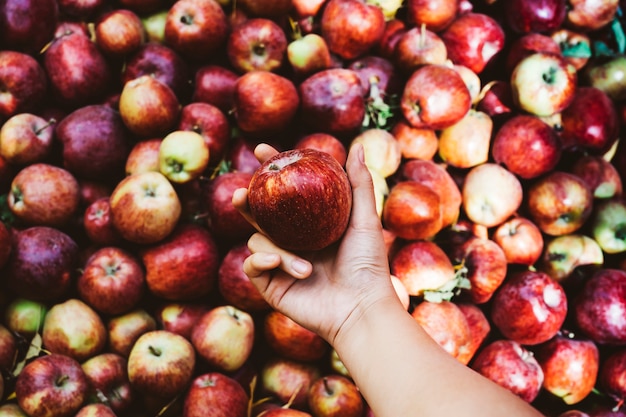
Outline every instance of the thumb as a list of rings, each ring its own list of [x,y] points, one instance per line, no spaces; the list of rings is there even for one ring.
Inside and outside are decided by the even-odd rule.
[[[376,210],[376,205],[373,181],[369,169],[365,163],[364,149],[362,144],[357,143],[350,148],[346,164],[346,169],[353,191],[353,199],[351,221],[352,226],[357,228],[368,227],[380,228],[380,219]]]

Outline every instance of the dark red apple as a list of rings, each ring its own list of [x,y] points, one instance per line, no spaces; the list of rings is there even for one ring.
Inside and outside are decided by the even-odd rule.
[[[509,28],[518,33],[540,32],[543,33],[558,29],[565,20],[567,9],[566,0],[510,0],[505,3],[505,7],[503,11],[506,22]]]
[[[192,102],[182,107],[178,124],[178,130],[190,130],[200,134],[204,139],[209,149],[209,166],[217,166],[222,159],[225,153],[230,140],[230,123],[226,114],[217,107],[208,103],[198,102]]]
[[[197,69],[194,76],[193,90],[191,99],[195,102],[205,102],[214,105],[227,115],[234,107],[234,96],[235,84],[239,76],[232,70],[220,65],[206,65]]]
[[[570,172],[582,178],[589,186],[595,199],[608,199],[622,195],[623,191],[623,183],[616,167],[610,161],[599,155],[581,155],[573,164],[570,169]]]
[[[0,51],[0,82],[3,86],[3,93],[0,97],[0,120],[4,121],[10,117],[19,113],[24,112],[33,111],[41,108],[48,88],[48,79],[42,65],[34,58],[28,54],[9,50]]]
[[[52,40],[59,17],[59,7],[56,0],[7,0],[0,3],[0,26],[2,30],[0,34],[0,44],[6,47],[10,44],[12,50],[20,51],[30,55],[38,54],[47,43]]]
[[[264,71],[278,71],[285,61],[288,41],[285,33],[281,27],[271,19],[265,18],[251,18],[231,29],[226,46],[226,53],[232,68],[240,73],[244,73],[255,70]]]
[[[122,238],[113,223],[110,210],[109,197],[103,197],[86,206],[83,216],[83,226],[86,234],[90,241],[96,245],[101,246],[113,246],[118,245],[122,242]]]
[[[101,11],[105,3],[105,0],[57,0],[59,10],[62,15],[69,16],[80,19],[86,19],[93,18],[97,13]]]
[[[352,195],[351,186],[343,167],[329,154],[311,149],[297,149],[282,152],[264,162],[252,177],[248,190],[249,194],[248,199],[251,215],[263,231],[279,245],[292,250],[319,250],[339,240],[346,229],[352,206]]]
[[[334,136],[327,133],[319,133],[314,133],[308,134],[300,138],[293,146],[294,149],[302,149],[307,148],[314,149],[325,152],[331,155],[344,167],[347,157],[347,149],[343,142]]]
[[[600,367],[598,375],[598,384],[602,390],[619,404],[621,404],[626,398],[626,381],[624,376],[626,375],[626,350],[619,349],[606,355]]]
[[[326,341],[317,334],[305,328],[286,315],[278,311],[274,310],[267,313],[263,319],[263,330],[264,340],[275,354],[297,361],[310,362],[319,360],[329,351],[329,346]]]
[[[121,413],[127,410],[131,405],[135,398],[128,379],[127,366],[127,362],[126,358],[118,354],[109,352],[105,352],[92,357],[81,364],[83,370],[89,383],[89,399],[102,401],[102,395],[106,400],[107,404],[115,413]]]
[[[254,154],[254,148],[258,145],[256,141],[250,138],[246,138],[238,135],[231,139],[230,145],[226,155],[226,159],[231,162],[231,166],[232,170],[241,172],[254,173],[259,168],[261,164]]]

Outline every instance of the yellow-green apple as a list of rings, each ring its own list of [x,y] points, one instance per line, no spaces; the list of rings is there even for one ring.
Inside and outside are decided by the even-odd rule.
[[[248,199],[251,215],[261,229],[277,244],[291,250],[319,250],[337,241],[343,234],[347,226],[352,206],[352,190],[346,173],[336,159],[329,154],[312,149],[293,149],[281,152],[264,162],[251,178],[248,190]]]
[[[623,75],[626,63],[626,56],[618,55],[599,62],[594,62],[586,67],[586,69],[581,74],[586,84],[599,89],[606,93],[611,99],[619,101],[626,97],[626,86],[623,81]]]
[[[618,0],[610,0],[598,2],[586,0],[569,0],[565,20],[567,25],[584,32],[590,32],[601,29],[611,23],[617,14],[621,2]]]
[[[3,2],[0,15],[0,25],[3,29],[0,35],[0,44],[5,45],[11,45],[11,50],[21,51],[31,56],[38,54],[45,45],[52,39],[57,24],[60,20],[59,7],[56,1],[52,0],[44,0],[40,1],[30,0],[25,1],[21,0],[8,0]]]
[[[165,84],[174,92],[177,97],[187,97],[190,92],[190,78],[193,74],[189,63],[170,47],[164,44],[155,42],[149,42],[142,45],[137,51],[126,58],[125,64],[121,70],[121,79],[122,85],[144,75],[148,75]]]
[[[75,417],[116,417],[116,413],[109,406],[104,403],[88,403],[81,407],[75,415]]]
[[[28,112],[32,112],[40,108],[48,89],[48,79],[42,65],[32,56],[21,52],[9,50],[2,50],[0,54],[0,80],[4,86],[4,92],[1,97],[0,102],[0,119],[4,121],[10,117],[19,113]]]
[[[403,115],[411,126],[418,128],[430,128],[439,130],[452,125],[462,119],[470,109],[472,99],[465,83],[457,71],[445,65],[427,64],[419,68],[408,77],[400,98],[400,108]]]
[[[344,68],[329,68],[312,74],[299,84],[298,91],[301,103],[299,119],[309,128],[318,132],[333,134],[341,139],[345,136],[351,136],[360,131],[366,112],[365,92],[360,78],[356,71]]]
[[[76,283],[76,288],[81,299],[99,313],[109,315],[116,315],[128,312],[137,306],[143,296],[145,288],[145,275],[142,263],[136,255],[120,247],[111,246],[100,248],[88,258]]]
[[[385,26],[385,18],[383,12],[378,6],[359,0],[332,0],[326,2],[322,11],[320,19],[320,34],[327,42],[330,52],[347,61],[357,58],[367,53],[382,37]]]
[[[482,81],[479,75],[475,71],[464,65],[458,64],[453,64],[452,68],[459,73],[459,74],[464,81],[469,91],[472,102],[472,105],[476,105],[479,101],[481,99]]]
[[[434,129],[426,128],[416,128],[411,126],[406,120],[402,118],[394,123],[390,131],[399,144],[402,156],[406,159],[414,159],[431,160],[438,153],[439,142],[437,133]]]
[[[225,12],[219,3],[214,0],[177,0],[169,7],[164,30],[164,42],[188,60],[205,61],[225,44],[229,30],[229,25]]]
[[[111,193],[109,201],[113,223],[124,239],[135,243],[146,244],[155,243],[162,240],[172,232],[178,223],[182,209],[177,193],[172,184],[164,175],[159,172],[148,171],[127,176],[118,183]]]
[[[543,233],[553,236],[557,236],[572,233],[580,229],[591,215],[593,207],[593,196],[589,187],[586,182],[576,175],[562,171],[553,171],[540,178],[530,186],[526,194],[526,204],[530,217]]]
[[[25,166],[20,169],[12,181],[7,200],[10,211],[21,221],[28,225],[58,227],[67,225],[72,218],[78,211],[80,198],[78,181],[75,176],[64,168],[48,163],[41,162]]]
[[[126,159],[125,166],[125,172],[126,176],[149,171],[159,172],[159,149],[162,138],[155,138],[138,141],[132,147]]]
[[[333,156],[338,161],[340,165],[344,166],[347,158],[347,149],[343,142],[336,137],[327,133],[319,132],[307,134],[296,141],[293,148],[296,149],[310,148],[325,152]]]
[[[563,111],[573,100],[576,92],[578,79],[577,70],[562,55],[543,52],[537,52],[523,58],[513,69],[510,79],[512,98],[516,106],[521,110],[537,116],[549,116]]]
[[[491,324],[484,312],[478,305],[471,302],[457,302],[456,304],[466,318],[469,328],[469,338],[468,342],[461,346],[457,355],[457,360],[463,364],[468,365],[490,334],[491,330]]]
[[[258,70],[260,71],[250,71],[239,77],[235,85],[234,93],[234,116],[238,127],[244,132],[251,134],[262,135],[279,131],[287,127],[295,116],[300,102],[300,98],[295,85],[290,79],[272,72]]]
[[[146,42],[146,32],[141,19],[137,13],[127,9],[115,9],[104,13],[95,21],[95,41],[97,46],[107,55],[111,57],[125,57],[138,50],[140,46]]]
[[[592,44],[589,35],[583,32],[565,27],[562,27],[548,34],[559,46],[566,60],[575,67],[577,71],[582,70],[590,60],[592,56]]]
[[[38,357],[26,364],[18,376],[15,385],[15,397],[20,408],[31,417],[62,416],[71,417],[80,409],[87,397],[87,393],[89,388],[87,378],[78,361],[68,356],[54,353]]]
[[[18,404],[11,402],[6,402],[0,406],[0,415],[7,417],[28,417],[28,415],[20,408]],[[0,385],[1,387],[4,382],[1,382]]]
[[[513,271],[500,286],[493,297],[490,314],[492,322],[504,337],[525,345],[536,345],[548,341],[558,333],[564,322],[568,309],[566,294],[561,284],[544,272],[529,270]]]
[[[316,72],[330,68],[333,64],[328,46],[324,38],[316,33],[308,33],[294,39],[288,43],[286,50],[286,58],[292,69],[295,77],[303,79],[311,75]]]
[[[463,202],[462,206],[468,218],[475,223],[488,227],[494,227],[504,222],[520,208],[523,198],[523,191],[521,182],[513,173],[500,165],[492,162],[486,162],[470,169],[466,175],[461,189]]]
[[[505,32],[499,21],[487,14],[476,12],[469,12],[458,15],[440,34],[446,48],[448,57],[453,64],[465,66],[480,75],[498,56],[505,46]]]
[[[20,297],[16,297],[5,307],[3,321],[8,329],[15,334],[30,340],[36,333],[40,332],[43,325],[44,319],[48,309],[47,305],[43,302],[28,299]]]
[[[263,319],[263,333],[265,342],[275,354],[295,360],[300,361],[315,361],[321,359],[327,352],[329,347],[326,341],[317,334],[299,324],[286,315],[276,310],[272,310],[265,315]]]
[[[544,377],[541,367],[531,351],[516,341],[505,339],[497,339],[484,346],[477,354],[471,365],[472,369],[518,396],[529,403],[534,401],[538,396],[542,388]]]
[[[141,335],[134,344],[128,358],[127,366],[129,381],[132,389],[145,395],[151,395],[166,399],[170,399],[184,392],[192,380],[194,373],[196,361],[196,354],[190,342],[182,336],[165,330],[154,330]]]
[[[146,272],[145,279],[150,293],[164,299],[177,301],[195,299],[205,296],[213,289],[217,276],[220,260],[218,248],[213,236],[205,227],[191,223],[182,223],[165,239],[158,243],[141,249],[139,254]]]
[[[253,175],[249,172],[235,171],[231,171],[219,175],[209,181],[202,184],[201,193],[201,203],[206,209],[208,216],[207,221],[207,225],[220,244],[231,244],[240,242],[246,240],[255,230],[253,227],[232,204],[232,199],[234,191],[239,188],[247,188]]]
[[[402,154],[399,143],[391,133],[381,128],[369,128],[364,130],[353,138],[350,145],[360,144],[363,146],[365,161],[368,168],[377,172],[386,178],[395,173],[400,165],[402,158]]]
[[[595,206],[590,225],[592,236],[605,253],[612,254],[622,253],[626,251],[626,201],[622,198],[615,198],[601,202]]]
[[[450,260],[444,251],[435,242],[428,240],[419,240],[405,243],[392,255],[390,263],[391,273],[399,279],[407,289],[410,296],[419,296],[423,295],[425,291],[437,290],[455,279],[455,270]]]
[[[600,155],[587,155],[580,156],[574,161],[569,169],[570,172],[582,178],[589,186],[595,199],[608,199],[622,195],[623,189],[623,184],[618,171],[615,165]]]
[[[71,298],[53,305],[45,316],[42,331],[42,340],[44,348],[51,352],[66,355],[80,362],[84,361],[102,352],[106,345],[107,332],[104,324],[98,313],[83,301],[75,298]]]
[[[439,32],[446,28],[457,16],[459,12],[459,0],[409,0],[406,4],[407,21],[417,26],[425,25],[429,29],[436,32]]]
[[[182,184],[196,179],[204,172],[208,165],[209,159],[209,148],[203,137],[198,132],[183,130],[176,130],[169,133],[162,139],[159,149],[159,171],[170,181],[177,184]]]
[[[542,369],[544,374],[543,389],[560,398],[566,404],[570,405],[579,403],[585,399],[595,387],[599,371],[600,355],[598,347],[592,340],[577,338],[572,334],[559,334],[547,342],[539,346],[534,354]]]
[[[626,351],[619,349],[606,355],[599,370],[598,377],[598,385],[608,396],[615,400],[618,404],[626,398],[626,385],[624,381],[624,375],[626,371]]]
[[[59,229],[45,226],[34,226],[21,230],[13,230],[13,241],[12,254],[7,264],[3,270],[3,274],[8,286],[17,296],[35,301],[55,301],[68,294],[73,283],[73,275],[78,262],[78,245],[71,237]]]
[[[85,209],[82,220],[84,231],[90,241],[96,245],[101,246],[115,246],[121,244],[123,239],[113,224],[111,216],[109,197],[102,197],[89,204]]]
[[[520,114],[512,117],[499,127],[491,144],[491,153],[495,162],[504,166],[511,172],[523,179],[532,179],[552,171],[560,161],[562,152],[562,146],[556,131],[548,124],[534,115]]]
[[[5,374],[3,373],[12,371],[17,359],[18,350],[17,339],[10,329],[1,324],[0,325],[0,373]]]
[[[140,17],[144,32],[145,32],[145,42],[163,43],[165,36],[165,24],[167,19],[168,9],[164,9]]]
[[[495,242],[501,247],[509,264],[516,264],[530,266],[534,265],[539,260],[543,253],[544,245],[544,238],[540,230],[536,224],[526,217],[516,216],[500,224],[493,232],[491,238]]]
[[[123,177],[125,162],[131,147],[130,136],[118,112],[108,106],[100,104],[95,104],[82,107],[65,116],[58,124],[55,129],[55,134],[62,146],[63,166],[77,177],[94,180],[109,180]]]
[[[251,255],[251,251],[243,240],[242,242],[235,244],[228,250],[222,258],[218,272],[217,285],[219,293],[226,302],[241,310],[251,313],[269,310],[270,307],[257,288],[243,271],[243,263],[247,257]]]
[[[221,305],[212,308],[201,316],[192,328],[191,337],[191,342],[199,357],[211,367],[224,372],[233,372],[239,370],[251,355],[255,340],[255,326],[253,317],[248,313],[233,306],[227,305]]]
[[[157,323],[154,317],[143,308],[138,308],[129,312],[109,318],[106,324],[107,330],[107,352],[116,353],[127,358],[136,340],[143,334],[157,329]]]
[[[619,119],[616,107],[612,100],[606,93],[599,89],[591,86],[578,86],[570,104],[560,112],[561,128],[559,135],[564,148],[569,150],[584,151],[594,154],[601,155],[610,150],[617,140],[619,132]]]
[[[221,65],[216,65],[208,64],[197,69],[194,75],[193,80],[192,102],[204,102],[215,106],[225,113],[230,112],[234,106],[233,99],[233,95],[235,84],[239,77],[234,71]]]
[[[626,310],[626,300],[624,296],[626,289],[626,271],[618,269],[601,267],[590,275],[586,280],[573,303],[572,309],[575,317],[575,322],[583,333],[597,343],[603,345],[623,345],[626,341],[626,324],[621,318],[620,312]]]
[[[179,118],[180,108],[180,102],[172,88],[151,75],[142,75],[124,83],[119,98],[119,113],[125,125],[132,133],[141,138],[156,137],[164,135],[176,126]]]
[[[309,389],[308,398],[308,405],[313,415],[329,417],[362,417],[364,408],[364,400],[359,389],[351,379],[342,375],[332,374],[328,374],[323,376],[314,382]]]
[[[537,264],[538,269],[546,273],[558,281],[563,282],[567,279],[577,267],[587,265],[602,265],[604,262],[604,253],[598,243],[590,237],[579,233],[572,233],[550,238],[546,243],[541,257]]]
[[[504,63],[507,75],[510,75],[517,64],[524,58],[534,53],[541,52],[556,54],[561,55],[562,51],[559,43],[550,35],[544,33],[532,32],[523,34],[514,40],[513,40],[507,50]]]
[[[30,113],[20,113],[10,117],[0,128],[0,156],[5,159],[8,163],[22,166],[35,163],[44,162],[52,152],[55,119],[47,120],[40,116]]]
[[[50,44],[43,53],[43,66],[48,75],[50,91],[56,102],[63,106],[73,108],[94,103],[103,98],[112,88],[113,74],[111,66],[93,40],[80,31],[70,30],[56,31],[61,32],[52,39]]]
[[[438,154],[441,159],[453,167],[463,169],[471,168],[484,163],[488,161],[493,129],[493,120],[487,113],[474,109],[470,109],[464,117],[457,122],[440,130],[438,136]]]
[[[176,333],[190,340],[193,327],[200,317],[209,310],[209,306],[203,303],[187,302],[167,302],[158,307],[154,313],[154,316],[157,322],[158,328]]]
[[[107,352],[103,352],[88,359],[81,364],[90,386],[88,397],[91,401],[102,401],[103,398],[107,400],[105,402],[115,413],[121,413],[129,409],[135,398],[128,379],[127,362],[126,358],[116,353]]]
[[[378,216],[382,218],[383,211],[385,202],[389,194],[390,190],[389,185],[386,178],[381,174],[377,171],[370,169],[369,171],[373,184],[376,209]]]
[[[202,136],[209,149],[209,166],[217,166],[224,156],[230,141],[231,132],[231,128],[229,120],[224,112],[217,107],[211,104],[202,102],[192,102],[182,107],[178,124],[177,129],[184,131],[194,131]]]
[[[470,332],[469,325],[465,316],[456,303],[449,301],[430,301],[424,300],[417,304],[411,313],[413,318],[425,331],[442,349],[453,357],[458,359],[459,353],[463,351],[470,340]]]
[[[514,32],[520,34],[531,32],[549,32],[558,28],[562,25],[565,20],[567,7],[565,0],[553,0],[549,1],[541,0],[511,0],[504,4],[503,16],[507,26]]]
[[[449,252],[449,256],[455,265],[461,265],[465,270],[464,276],[469,280],[469,288],[463,290],[471,301],[477,304],[483,304],[490,300],[495,292],[502,284],[506,277],[508,269],[508,262],[504,251],[493,239],[472,236],[460,244],[453,245]]]
[[[442,217],[442,203],[438,192],[429,186],[415,180],[405,180],[394,184],[390,188],[389,194],[384,202],[382,214],[383,227],[402,239],[411,240],[431,239],[443,228]]]
[[[286,57],[288,42],[285,32],[276,22],[268,18],[257,17],[248,19],[231,29],[226,46],[226,54],[232,68],[240,74],[252,71],[277,71],[283,66]]]
[[[270,356],[263,364],[259,375],[260,389],[262,393],[275,397],[280,403],[285,404],[290,403],[293,408],[302,409],[306,407],[307,403],[308,392],[314,381],[321,377],[321,370],[319,366],[316,362],[310,363],[305,363],[277,356]]]
[[[409,29],[404,32],[396,44],[394,58],[393,62],[398,69],[406,74],[410,74],[421,66],[428,64],[433,64],[442,65],[446,63],[447,57],[447,49],[441,37],[435,32],[426,28],[425,23],[420,26],[416,26]]]
[[[249,396],[239,382],[224,373],[218,372],[208,372],[199,375],[194,378],[184,396],[184,400],[182,413],[182,417],[201,417],[211,415],[217,417],[246,417],[248,410]]]

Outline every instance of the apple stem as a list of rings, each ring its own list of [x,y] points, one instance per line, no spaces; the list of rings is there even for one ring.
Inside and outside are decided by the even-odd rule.
[[[557,72],[557,68],[551,67],[547,72],[543,73],[542,77],[545,82],[549,84],[553,84],[555,80],[555,76]]]
[[[151,354],[153,354],[155,356],[161,356],[162,351],[158,348],[153,346],[149,346],[148,348]]]
[[[328,396],[333,394],[333,391],[328,382],[328,378],[324,377],[323,380],[324,388]]]
[[[550,262],[555,261],[562,261],[567,257],[562,253],[549,253],[548,255],[548,259]]]
[[[424,23],[422,23],[420,29],[420,40],[419,44],[420,48],[423,48],[425,44],[426,40],[426,24]]]
[[[292,38],[293,40],[297,40],[302,38],[302,34],[300,26],[297,21],[295,21],[290,15],[289,17],[289,24],[292,31]]]
[[[56,119],[52,118],[50,119],[49,119],[47,123],[38,129],[37,129],[34,131],[36,135],[38,135],[46,129],[51,126],[55,124],[56,124]]]
[[[280,168],[277,164],[273,163],[271,163],[268,167],[268,169],[272,171],[276,171],[280,170]]]
[[[69,380],[69,376],[67,375],[63,375],[61,376],[55,380],[55,386],[59,387],[63,386],[66,381]]]
[[[193,22],[193,18],[190,16],[186,14],[180,17],[180,22],[186,25],[191,25]]]

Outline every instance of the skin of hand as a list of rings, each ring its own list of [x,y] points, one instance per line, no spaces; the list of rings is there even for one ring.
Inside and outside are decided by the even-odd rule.
[[[387,253],[383,242],[382,225],[376,211],[372,179],[364,160],[364,151],[362,145],[355,145],[350,149],[346,163],[346,169],[353,191],[353,207],[349,224],[341,241],[321,251],[296,255],[277,246],[267,237],[261,233],[255,233],[247,242],[252,254],[244,262],[244,271],[261,292],[270,305],[305,327],[317,333],[332,344],[345,324],[351,322],[350,317],[384,299],[394,299],[399,302],[390,280],[390,276]],[[234,191],[232,203],[257,229],[247,207],[247,190],[243,188]],[[259,144],[254,153],[261,163],[278,152],[269,145]]]

